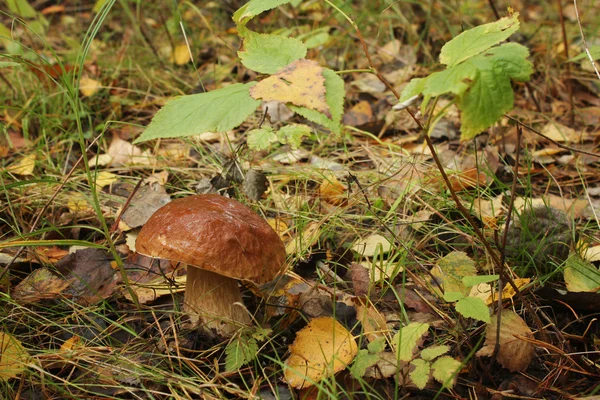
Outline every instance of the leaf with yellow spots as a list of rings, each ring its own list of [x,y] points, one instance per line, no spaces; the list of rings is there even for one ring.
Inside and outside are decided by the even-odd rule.
[[[301,59],[290,64],[275,74],[261,81],[250,89],[250,94],[252,98],[267,101],[278,101],[291,104],[320,112],[331,118],[331,114],[329,106],[326,101],[326,96],[325,79],[323,75],[323,68],[319,66],[317,62],[311,60]]]
[[[356,341],[348,330],[333,318],[329,317],[319,317],[314,319],[304,328],[298,332],[295,341],[289,348],[291,355],[286,361],[286,366],[284,376],[289,385],[297,389],[309,387],[320,381],[324,378],[332,375],[346,368],[354,359],[358,351]]]

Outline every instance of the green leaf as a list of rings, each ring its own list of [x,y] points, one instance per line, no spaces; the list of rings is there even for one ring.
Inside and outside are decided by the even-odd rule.
[[[324,68],[323,75],[325,79],[326,97],[326,102],[329,106],[331,114],[331,119],[319,112],[302,107],[292,105],[288,106],[294,111],[306,118],[325,127],[338,135],[341,131],[341,120],[343,113],[343,108],[345,96],[344,80],[330,69]]]
[[[444,356],[435,361],[432,365],[433,377],[445,387],[453,387],[457,376],[460,371],[461,366],[461,362],[458,361],[449,356]]]
[[[448,292],[446,290],[443,297],[446,302],[455,302],[467,296],[463,293],[454,291]]]
[[[264,128],[254,129],[247,133],[247,143],[250,149],[255,150],[265,150],[270,148],[272,144],[278,142],[277,135],[271,127],[266,127]]]
[[[367,349],[362,349],[358,351],[358,352],[352,365],[350,369],[351,374],[356,378],[360,378],[364,376],[367,368],[377,363],[379,359],[379,355],[370,353]]]
[[[466,276],[462,278],[462,282],[465,286],[470,287],[478,285],[482,283],[485,283],[492,282],[499,279],[499,275],[481,275],[477,276]]]
[[[430,361],[446,353],[450,350],[450,347],[446,345],[434,345],[422,350],[421,354],[421,358],[425,360]]]
[[[379,337],[368,344],[367,347],[370,353],[378,353],[384,350],[386,346],[386,338],[384,337]]]
[[[276,35],[262,34],[250,32],[244,37],[244,50],[237,53],[245,67],[263,74],[273,74],[293,62],[304,57],[307,52],[307,48],[300,40]]]
[[[518,13],[514,13],[512,16],[502,18],[494,22],[482,25],[468,30],[460,34],[443,46],[440,55],[440,62],[450,67],[458,64],[465,60],[483,52],[495,45],[505,40],[519,29]]]
[[[426,385],[429,380],[429,376],[431,367],[430,368],[430,363],[422,359],[415,359],[410,363],[414,368],[409,374],[412,382],[420,389],[424,389]]]
[[[35,18],[37,15],[37,13],[33,7],[25,0],[6,0],[6,3],[10,12],[21,17],[26,18]]]
[[[252,98],[249,93],[250,88],[254,83],[247,84],[234,84],[211,92],[179,97],[169,101],[158,111],[145,131],[135,140],[134,144],[154,139],[165,138],[185,137],[199,134],[209,131],[223,132],[234,128],[242,123],[247,117],[253,113],[261,102]]]
[[[303,137],[310,135],[311,131],[310,127],[306,125],[300,124],[293,124],[286,126],[282,127],[277,133],[278,139],[282,144],[289,144],[293,149],[297,149],[301,144]]]
[[[482,299],[476,297],[472,297],[465,297],[457,301],[455,307],[458,312],[465,317],[469,318],[473,318],[486,323],[490,323],[490,318],[488,306],[486,304]]]
[[[584,260],[579,255],[573,254],[565,261],[564,278],[568,292],[596,292],[600,287],[600,271],[588,261]]]
[[[242,336],[231,341],[227,346],[225,350],[226,354],[226,359],[225,366],[226,372],[229,372],[237,370],[247,363],[255,359],[258,352],[258,346],[257,341],[253,338],[249,338]]]
[[[263,12],[277,7],[286,4],[292,0],[250,0],[233,14],[233,21],[238,25],[245,26],[249,20],[253,18],[259,14]]]
[[[396,351],[400,360],[403,361],[410,361],[413,357],[413,355],[423,337],[428,333],[429,325],[425,323],[410,323],[410,324],[402,328],[399,332],[394,335],[393,342],[396,346]]]

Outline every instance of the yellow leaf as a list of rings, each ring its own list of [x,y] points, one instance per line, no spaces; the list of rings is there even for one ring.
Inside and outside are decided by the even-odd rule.
[[[311,60],[301,59],[290,64],[274,75],[261,81],[250,89],[251,96],[255,99],[261,99],[265,101],[279,101],[285,103],[291,103],[298,106],[318,111],[331,118],[330,110],[325,97],[326,90],[325,85],[325,79],[322,74],[323,68],[319,66],[317,62]]]
[[[96,188],[98,191],[104,187],[109,185],[117,181],[118,179],[118,175],[106,171],[102,171],[97,174],[96,179]]]
[[[79,86],[80,91],[83,96],[88,97],[93,96],[101,88],[101,84],[99,81],[92,79],[88,77],[82,77],[80,81],[80,88]]]
[[[7,167],[7,171],[13,174],[18,175],[25,176],[29,176],[33,175],[33,171],[35,166],[36,156],[35,154],[30,154],[25,156],[20,160],[11,164]]]
[[[158,277],[148,282],[137,284],[132,284],[131,287],[137,295],[140,304],[144,304],[151,302],[164,295],[180,292],[184,292],[185,288],[186,276],[178,276],[171,279],[171,283],[167,279],[162,277]],[[124,295],[128,300],[132,300],[130,293],[125,289]],[[174,282],[177,285],[173,285],[173,280]]]
[[[190,52],[186,44],[178,44],[173,50],[170,60],[173,63],[177,65],[184,65],[191,61],[191,57]]]
[[[319,187],[319,194],[322,199],[328,203],[338,206],[346,204],[347,198],[345,194],[346,189],[333,174],[325,177],[321,183]]]
[[[0,332],[0,380],[4,380],[6,381],[19,375],[25,368],[29,355],[25,348],[22,346],[20,341],[8,333]]]
[[[76,192],[69,192],[68,197],[67,206],[71,212],[80,212],[93,210],[86,199],[83,194]]]
[[[346,368],[356,356],[358,348],[355,340],[347,329],[334,319],[330,317],[319,317],[314,319],[304,328],[298,332],[294,342],[289,348],[291,355],[286,361],[284,376],[289,385],[297,389],[309,387],[320,381],[327,376],[330,376]]]

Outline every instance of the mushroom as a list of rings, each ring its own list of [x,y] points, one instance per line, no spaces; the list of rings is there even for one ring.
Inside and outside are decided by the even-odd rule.
[[[157,210],[141,229],[136,241],[136,251],[143,255],[185,263],[187,267],[187,282],[184,297],[184,309],[194,324],[202,323],[207,327],[216,330],[220,335],[229,336],[242,326],[251,324],[251,319],[243,304],[237,280],[242,280],[260,284],[272,281],[284,266],[286,255],[285,248],[279,236],[266,221],[240,202],[214,194],[205,194],[176,199]]]

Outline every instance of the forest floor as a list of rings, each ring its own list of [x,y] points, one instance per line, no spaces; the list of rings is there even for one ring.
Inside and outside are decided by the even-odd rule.
[[[266,78],[241,61],[243,27],[231,18],[243,3],[236,0],[206,2],[40,1],[13,0],[0,15],[0,399],[182,399],[261,398],[265,399],[600,398],[600,96],[600,4],[596,1],[561,2],[513,1],[509,11],[504,1],[427,2],[275,1],[246,25],[253,31],[297,38],[308,48],[305,58],[332,70],[343,79],[345,92],[339,132],[301,116],[290,102],[265,101],[234,129],[211,129],[193,136],[160,138],[134,144],[159,110],[176,96],[197,95]],[[187,267],[177,262],[157,261],[134,252],[137,233],[155,211],[173,199],[214,192],[238,200],[266,219],[285,244],[287,260],[279,278],[263,286],[241,282],[242,299],[254,322],[225,335],[191,324],[183,306]],[[505,17],[518,11],[521,28],[509,39],[529,49],[533,71],[528,82],[512,82],[515,106],[488,129],[468,138],[464,136],[465,113],[456,97],[446,94],[420,109],[420,99],[403,110],[392,110],[409,81],[442,70],[439,57],[443,45],[464,31]]]

